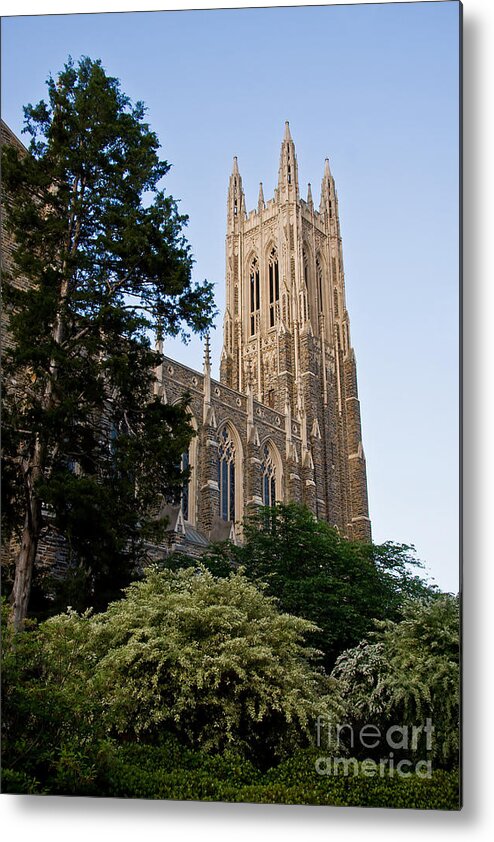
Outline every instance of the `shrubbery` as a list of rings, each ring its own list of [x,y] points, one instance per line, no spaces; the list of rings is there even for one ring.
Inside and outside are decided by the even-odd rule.
[[[291,758],[263,773],[251,763],[231,753],[213,756],[185,748],[174,739],[168,737],[162,745],[101,743],[88,751],[83,759],[72,766],[67,756],[59,758],[58,767],[43,789],[26,776],[6,770],[3,780],[4,792],[38,792],[132,798],[165,799],[344,806],[364,806],[453,810],[459,808],[458,776],[456,771],[434,771],[430,779],[390,777],[366,777],[360,774],[321,776],[314,770],[317,753],[313,750],[299,751]]]
[[[331,677],[318,665],[318,655],[304,640],[316,631],[312,622],[282,612],[261,583],[254,584],[239,570],[217,577],[201,566],[173,571],[149,570],[144,580],[131,584],[123,598],[101,614],[66,612],[16,634],[6,625],[3,632],[3,790],[9,792],[285,803],[457,809],[459,786],[457,769],[458,725],[458,603],[453,597],[435,595],[404,604],[402,622],[377,622],[375,634],[341,655]],[[423,723],[429,715],[436,729],[431,776],[388,774],[367,776],[359,764],[364,756],[355,749],[327,742],[316,748],[316,721],[348,723],[356,730],[367,722],[385,729],[391,721],[403,725]],[[348,757],[350,773],[318,774],[314,763],[323,755]],[[423,744],[415,755],[423,756]]]
[[[308,509],[295,502],[261,509],[251,514],[244,522],[242,546],[224,543],[215,547],[203,557],[203,562],[215,575],[227,576],[232,568],[242,567],[247,577],[256,583],[262,582],[269,594],[276,597],[282,610],[310,621],[317,626],[308,639],[323,652],[324,667],[330,671],[341,652],[358,644],[374,627],[374,619],[400,620],[403,606],[409,598],[422,598],[434,592],[416,573],[423,565],[414,557],[411,546],[390,543],[378,545],[347,540],[325,521],[317,521]],[[179,554],[172,558],[165,559],[164,563],[175,568],[188,565],[191,561]]]
[[[343,653],[338,660],[332,674],[337,680],[345,709],[345,721],[350,721],[357,727],[363,723],[373,722],[385,730],[391,723],[407,726],[424,723],[428,717],[433,728],[432,739],[427,755],[434,763],[449,767],[457,765],[459,748],[459,702],[460,684],[459,661],[459,604],[457,598],[445,594],[423,601],[410,602],[405,606],[403,620],[399,623],[388,621],[376,623],[376,630],[369,641],[364,641],[357,647]],[[420,756],[425,756],[426,747],[422,736],[415,751]],[[407,746],[407,755],[414,755],[413,747]]]
[[[51,751],[60,755],[68,745],[72,754],[84,756],[85,746],[112,735],[122,740],[159,741],[163,734],[175,734],[185,746],[219,752],[232,747],[240,756],[253,757],[262,766],[309,743],[317,714],[338,715],[338,698],[333,681],[313,663],[316,653],[304,643],[304,635],[313,628],[307,621],[279,612],[274,602],[239,573],[216,579],[208,571],[191,568],[176,573],[149,571],[145,579],[130,586],[124,599],[110,605],[107,611],[93,616],[71,612],[49,619],[31,631],[5,636],[3,750],[6,765],[44,779],[52,762]]]

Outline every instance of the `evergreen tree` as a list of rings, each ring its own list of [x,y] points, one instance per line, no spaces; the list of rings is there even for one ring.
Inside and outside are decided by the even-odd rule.
[[[153,394],[154,369],[163,357],[151,349],[149,331],[186,336],[187,329],[203,332],[210,326],[213,311],[212,284],[191,282],[192,256],[182,232],[188,217],[178,214],[177,203],[158,186],[170,166],[158,156],[159,141],[146,122],[143,103],[132,104],[115,78],[107,76],[100,62],[83,57],[76,66],[70,59],[56,79],[48,78],[48,101],[25,107],[25,129],[32,137],[27,155],[10,146],[3,151],[2,165],[8,228],[15,239],[12,270],[4,286],[4,299],[10,316],[11,348],[5,353],[4,418],[4,529],[21,540],[11,598],[13,624],[20,629],[27,614],[34,562],[47,511],[53,528],[61,530],[89,573],[94,591],[102,575],[110,591],[127,582],[148,538],[155,536],[157,524],[149,510],[159,496],[178,498],[183,480],[179,458],[192,437],[185,405],[165,406]]]

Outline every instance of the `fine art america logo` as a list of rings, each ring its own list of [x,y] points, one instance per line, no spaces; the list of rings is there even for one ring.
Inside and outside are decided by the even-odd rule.
[[[316,743],[318,748],[325,747],[331,752],[331,756],[321,756],[316,759],[315,768],[319,775],[348,775],[371,777],[378,776],[382,777],[389,776],[407,777],[414,773],[421,778],[430,778],[432,774],[432,735],[434,727],[430,718],[425,719],[425,724],[415,725],[404,725],[392,724],[385,729],[371,723],[366,723],[357,728],[347,723],[335,724],[323,716],[318,716],[316,722]],[[371,751],[379,756],[377,760],[372,758],[358,759],[354,756],[334,756],[343,750],[347,754],[355,754],[359,757],[366,751]],[[419,744],[424,747],[428,758],[415,759]]]

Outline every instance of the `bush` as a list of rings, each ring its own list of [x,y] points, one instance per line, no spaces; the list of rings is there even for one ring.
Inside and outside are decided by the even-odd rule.
[[[185,745],[221,754],[228,748],[265,766],[311,741],[316,715],[329,715],[339,709],[332,682],[314,662],[317,653],[305,644],[303,636],[313,628],[310,622],[278,612],[275,602],[237,572],[227,579],[215,578],[207,571],[190,568],[176,573],[149,571],[145,579],[129,587],[124,598],[99,615],[69,613],[57,616],[13,637],[9,628],[5,631],[3,672],[4,690],[3,747],[5,767],[20,770],[43,782],[58,775],[65,792],[91,786],[94,775],[87,748],[112,735],[121,740],[155,742],[172,733]],[[76,783],[70,780],[75,767],[79,770]],[[86,772],[78,775],[84,763]]]
[[[411,601],[405,607],[403,620],[399,623],[388,621],[376,623],[377,629],[369,640],[342,654],[335,665],[332,675],[338,682],[345,709],[345,722],[353,723],[355,731],[362,723],[374,723],[384,731],[392,722],[406,727],[423,724],[429,718],[433,727],[432,740],[428,747],[424,740],[417,744],[417,755],[430,757],[436,763],[449,768],[458,765],[459,737],[459,697],[460,685],[459,662],[459,600],[451,595],[439,595],[426,600]]]
[[[414,557],[411,546],[388,543],[380,545],[346,540],[326,522],[317,520],[307,508],[294,503],[261,509],[249,515],[243,524],[243,546],[235,546],[228,542],[212,547],[201,560],[214,575],[227,576],[232,568],[242,567],[246,576],[256,583],[263,582],[269,594],[277,598],[282,610],[310,621],[316,626],[308,640],[323,653],[323,665],[330,672],[337,657],[345,650],[358,644],[373,628],[374,619],[400,620],[404,603],[407,598],[426,595],[434,591],[415,573],[424,566]],[[190,565],[191,561],[177,554],[163,563],[174,568]]]
[[[107,711],[107,721],[116,733],[147,740],[154,739],[163,731],[175,733],[185,745],[219,753],[229,747],[262,763],[289,753],[298,746],[310,743],[317,714],[329,715],[337,709],[337,698],[332,683],[322,670],[312,664],[316,652],[305,645],[304,637],[314,626],[305,620],[279,612],[274,601],[238,572],[226,578],[215,578],[207,569],[190,568],[182,571],[149,571],[145,580],[129,586],[125,598],[91,620],[92,647],[97,656],[92,682]]]
[[[74,794],[107,797],[264,803],[455,810],[459,808],[459,785],[457,771],[434,770],[429,780],[413,774],[409,777],[364,777],[361,764],[354,761],[349,776],[342,773],[323,776],[316,772],[315,764],[318,754],[313,750],[299,751],[292,757],[263,774],[249,762],[231,752],[214,756],[188,749],[169,736],[161,746],[142,744],[119,744],[114,741],[107,741],[94,746],[85,758],[67,766],[61,757],[58,769],[42,791],[52,794]],[[4,792],[42,792],[40,786],[23,775],[5,770],[4,775]],[[89,757],[91,762],[92,775],[90,781],[87,775]]]

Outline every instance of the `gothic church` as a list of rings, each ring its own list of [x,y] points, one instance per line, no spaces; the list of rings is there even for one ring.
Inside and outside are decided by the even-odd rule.
[[[256,210],[247,211],[238,164],[234,157],[228,192],[226,251],[226,310],[219,382],[212,379],[208,339],[205,348],[204,368],[201,373],[165,357],[158,370],[155,388],[164,401],[175,402],[186,392],[190,395],[191,422],[197,433],[184,460],[192,470],[180,507],[168,507],[170,546],[201,545],[220,538],[241,539],[241,522],[249,507],[291,501],[303,503],[318,517],[337,527],[349,539],[371,541],[367,494],[366,466],[362,442],[355,355],[351,343],[345,289],[337,194],[327,158],[324,169],[319,210],[315,209],[310,184],[306,201],[300,197],[295,148],[287,121],[281,148],[278,182],[273,199],[265,201],[261,183]]]

